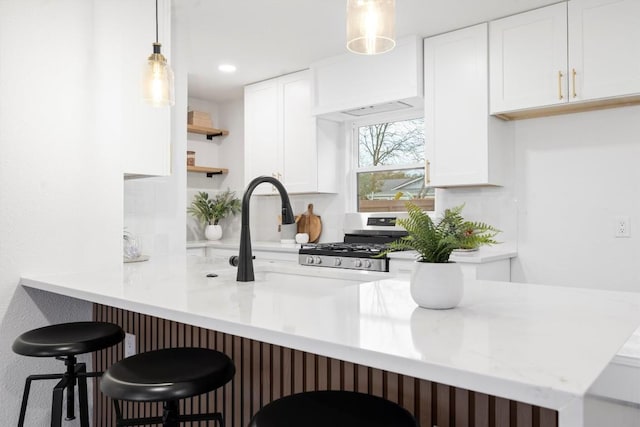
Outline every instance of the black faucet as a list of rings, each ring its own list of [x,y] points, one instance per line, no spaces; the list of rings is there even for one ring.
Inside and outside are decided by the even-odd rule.
[[[249,226],[249,221],[250,217],[249,213],[250,197],[256,187],[262,183],[270,183],[275,186],[279,193],[281,198],[282,208],[282,224],[291,224],[295,223],[295,219],[291,207],[288,195],[282,183],[273,177],[263,176],[259,176],[251,181],[248,185],[244,193],[242,201],[240,247],[238,261],[237,282],[247,282],[255,280],[253,267],[251,242]]]

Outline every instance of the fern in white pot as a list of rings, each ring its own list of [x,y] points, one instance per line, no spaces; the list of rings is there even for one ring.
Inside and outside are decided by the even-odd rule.
[[[230,215],[235,215],[241,211],[241,203],[239,199],[235,197],[235,192],[228,190],[218,194],[212,199],[209,198],[209,194],[205,192],[198,192],[187,210],[188,213],[192,215],[202,223],[205,227],[205,237],[209,240],[219,240],[222,236],[222,229],[218,221]]]
[[[463,276],[459,265],[448,260],[454,249],[467,248],[476,248],[480,246],[496,244],[495,237],[500,231],[485,223],[466,221],[461,214],[463,205],[446,210],[438,221],[434,222],[428,214],[411,202],[407,202],[408,219],[398,219],[397,223],[407,230],[408,235],[390,244],[386,253],[399,250],[416,250],[418,255],[410,280],[411,294],[415,302],[421,307],[436,309],[448,309],[458,305],[463,295]]]

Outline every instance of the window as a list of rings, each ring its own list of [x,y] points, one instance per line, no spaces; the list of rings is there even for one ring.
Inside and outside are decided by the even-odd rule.
[[[371,123],[364,122],[354,123],[354,133],[353,138],[356,144],[355,150],[357,159],[355,167],[355,179],[357,190],[357,212],[375,212],[406,211],[405,204],[409,199],[425,210],[434,210],[434,190],[426,185],[425,176],[425,143],[423,118],[402,119],[402,120]]]

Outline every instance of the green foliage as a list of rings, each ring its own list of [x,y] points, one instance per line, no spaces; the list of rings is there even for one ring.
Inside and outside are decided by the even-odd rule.
[[[197,218],[202,224],[217,225],[219,221],[230,214],[234,215],[241,211],[241,203],[239,199],[235,197],[235,193],[228,189],[216,195],[214,199],[209,199],[208,193],[204,192],[199,192],[194,198],[190,207],[188,207],[187,212]]]
[[[405,228],[409,235],[389,244],[389,252],[409,249],[418,251],[420,262],[447,263],[453,250],[461,248],[469,249],[478,247],[482,245],[490,245],[498,243],[493,239],[500,231],[482,222],[465,221],[461,214],[464,205],[445,210],[444,214],[436,224],[427,213],[411,202],[407,202],[406,205],[409,217],[405,219],[398,219],[397,223]]]

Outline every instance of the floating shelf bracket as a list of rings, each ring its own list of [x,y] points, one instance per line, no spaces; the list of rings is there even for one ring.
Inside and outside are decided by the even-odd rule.
[[[209,140],[213,140],[214,137],[216,137],[224,135],[224,134],[221,130],[221,132],[206,134],[206,139]]]
[[[211,178],[215,175],[221,175],[224,173],[221,171],[217,171],[215,172],[206,172],[206,176],[209,178]]]

